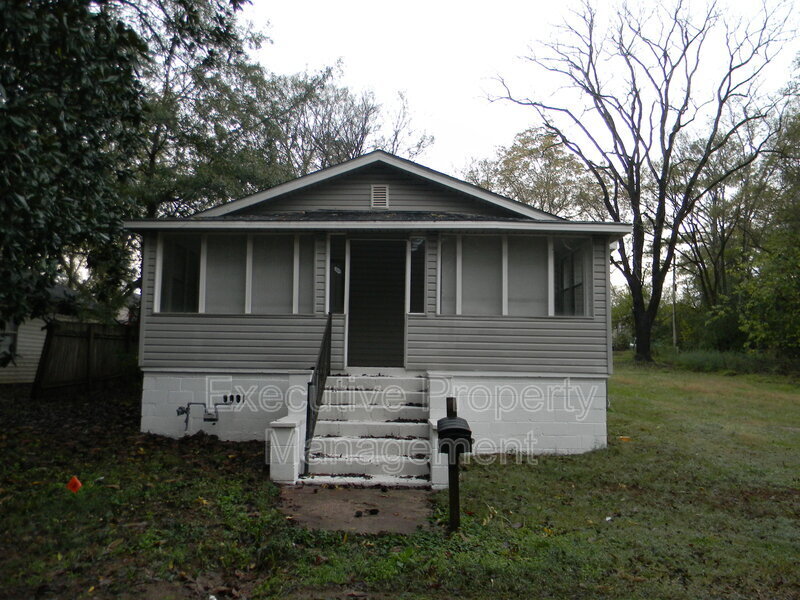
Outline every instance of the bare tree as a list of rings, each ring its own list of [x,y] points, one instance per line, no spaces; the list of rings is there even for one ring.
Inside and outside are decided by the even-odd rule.
[[[416,131],[413,127],[407,100],[402,92],[398,93],[399,104],[394,112],[387,113],[372,92],[357,93],[338,84],[335,79],[330,78],[304,103],[298,105],[294,111],[287,113],[278,143],[296,177],[355,158],[375,149],[380,149],[412,159],[417,156],[433,143],[433,137],[423,132]]]
[[[729,19],[714,2],[697,15],[679,0],[646,11],[623,4],[617,9],[606,32],[601,31],[596,12],[588,2],[565,23],[552,42],[545,44],[541,53],[527,57],[532,64],[565,82],[555,99],[526,98],[513,94],[503,79],[504,98],[533,108],[549,131],[556,135],[584,164],[595,179],[609,217],[615,221],[632,221],[632,238],[623,240],[613,261],[624,275],[633,300],[637,360],[651,360],[651,335],[666,278],[673,261],[682,223],[691,215],[699,199],[757,159],[780,127],[783,98],[770,98],[761,93],[762,76],[783,42],[787,10],[762,6],[758,16],[746,21]],[[735,139],[746,150],[712,177],[705,177],[710,161]],[[700,144],[688,144],[688,140],[700,140]]]
[[[399,155],[412,160],[424,152],[434,141],[434,137],[424,132],[418,132],[413,126],[410,107],[405,92],[399,91],[397,95],[398,105],[389,117],[388,122],[389,131],[378,139],[375,144],[376,148],[381,149],[392,154]]]

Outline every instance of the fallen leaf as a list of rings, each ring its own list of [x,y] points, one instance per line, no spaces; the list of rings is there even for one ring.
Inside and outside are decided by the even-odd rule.
[[[73,493],[77,493],[83,485],[77,477],[73,476],[66,485],[67,489]]]

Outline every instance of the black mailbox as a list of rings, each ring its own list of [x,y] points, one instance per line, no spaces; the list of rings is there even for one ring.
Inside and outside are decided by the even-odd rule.
[[[473,440],[472,441],[471,430],[466,420],[459,417],[446,417],[438,420],[437,425],[439,451],[443,453],[449,453],[452,449],[460,453],[471,452]]]

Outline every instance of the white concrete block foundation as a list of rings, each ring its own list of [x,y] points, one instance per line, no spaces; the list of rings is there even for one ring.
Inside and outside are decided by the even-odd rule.
[[[505,455],[532,456],[546,454],[576,454],[607,447],[606,414],[607,382],[603,376],[527,376],[509,373],[494,373],[478,374],[429,372],[430,413],[429,422],[431,445],[431,484],[434,489],[447,488],[447,464],[445,455],[438,453],[436,422],[446,415],[446,398],[451,395],[457,399],[458,416],[465,418],[471,426],[474,441],[473,452],[474,456]]]
[[[209,374],[154,371],[144,372],[142,407],[141,431],[175,438],[194,434],[201,431],[227,441],[248,441],[255,440],[269,442],[271,423],[305,408],[309,372],[280,372],[264,374]],[[177,415],[179,408],[189,410],[188,427],[185,415]],[[216,420],[207,420],[204,415],[217,414]]]

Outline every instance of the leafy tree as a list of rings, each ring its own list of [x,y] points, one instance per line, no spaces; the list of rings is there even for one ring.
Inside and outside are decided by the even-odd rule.
[[[50,293],[62,257],[76,249],[93,249],[88,255],[90,262],[104,261],[100,255],[119,252],[112,242],[120,235],[121,220],[132,210],[127,198],[119,193],[119,185],[126,173],[125,167],[137,145],[142,106],[142,90],[135,75],[145,48],[137,34],[102,7],[84,0],[35,0],[26,2],[3,0],[0,4],[0,205],[0,324],[47,314]],[[109,278],[122,276],[118,271],[109,270]]]
[[[496,158],[478,160],[473,162],[464,174],[466,179],[475,184],[550,213],[566,218],[598,219],[602,217],[604,211],[594,182],[584,166],[561,142],[555,135],[541,128],[533,128],[517,134],[511,146],[498,148]]]
[[[774,163],[777,173],[776,189],[774,203],[775,207],[763,243],[754,256],[751,276],[740,284],[739,291],[743,298],[743,304],[740,316],[741,330],[747,335],[747,344],[750,348],[770,350],[794,357],[800,356],[800,111],[794,103],[792,115],[774,147],[774,153],[770,160]]]
[[[755,161],[768,146],[776,133],[784,98],[768,98],[758,90],[764,71],[783,41],[786,16],[766,7],[749,21],[734,21],[713,4],[701,13],[694,13],[679,0],[668,4],[638,8],[623,3],[605,33],[593,7],[587,2],[539,54],[529,57],[532,64],[565,82],[556,98],[526,98],[513,95],[506,84],[505,98],[534,109],[546,128],[583,162],[596,182],[608,216],[615,221],[633,221],[632,237],[621,242],[615,265],[622,271],[632,295],[637,359],[651,360],[651,340],[667,276],[673,263],[682,226],[704,196]],[[746,150],[709,178],[709,167],[734,138]]]
[[[747,344],[750,348],[771,350],[794,357],[800,356],[800,211],[795,204],[776,227],[770,236],[766,246],[755,260],[757,275],[740,285],[745,297],[740,319],[741,327],[747,336]]]
[[[143,73],[148,108],[143,135],[147,142],[135,160],[135,175],[129,190],[146,216],[185,216],[227,200],[259,191],[300,175],[353,158],[376,147],[392,144],[395,151],[418,152],[430,143],[424,134],[417,140],[419,149],[405,138],[413,133],[403,97],[392,138],[382,136],[385,128],[383,111],[370,92],[358,95],[337,84],[334,68],[288,76],[276,75],[249,59],[247,51],[262,44],[266,37],[243,27],[236,19],[237,1],[231,9],[221,0],[203,0],[198,2],[150,0],[137,5],[120,2],[119,14],[133,24],[147,42],[152,57]]]

